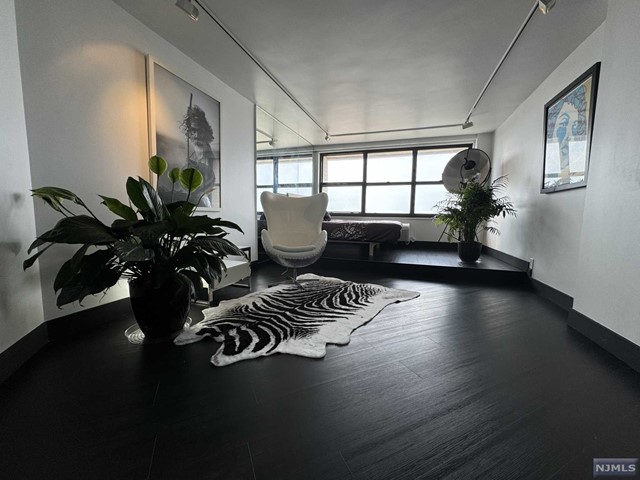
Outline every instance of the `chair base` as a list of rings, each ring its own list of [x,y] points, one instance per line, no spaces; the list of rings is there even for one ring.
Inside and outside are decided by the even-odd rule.
[[[295,285],[301,288],[305,288],[304,284],[309,283],[315,282],[319,281],[315,279],[310,279],[299,281],[298,276],[297,268],[293,267],[293,273],[291,277],[288,277],[288,279],[282,282],[272,283],[274,284],[268,284],[269,288],[274,286],[281,285]],[[286,269],[281,275],[286,274],[290,269]]]

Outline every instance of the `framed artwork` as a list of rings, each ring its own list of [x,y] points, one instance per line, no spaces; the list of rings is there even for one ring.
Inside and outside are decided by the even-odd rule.
[[[181,169],[190,167],[197,168],[204,177],[203,185],[191,193],[190,200],[195,203],[199,201],[198,207],[206,210],[219,211],[221,207],[221,189],[220,166],[221,159],[220,136],[220,102],[180,78],[156,62],[151,56],[147,56],[147,91],[148,99],[150,155],[159,155],[168,162],[168,171],[176,167]],[[167,203],[186,200],[188,192],[177,182],[174,186],[166,173],[158,179],[157,189],[162,199]]]
[[[544,153],[543,176],[541,193],[551,193],[586,186],[596,101],[600,64],[599,61],[544,106]]]

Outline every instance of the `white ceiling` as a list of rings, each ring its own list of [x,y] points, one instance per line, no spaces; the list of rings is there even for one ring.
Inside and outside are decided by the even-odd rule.
[[[534,4],[533,0],[327,0],[322,1],[280,0],[200,0],[272,73],[331,135],[354,132],[412,128],[436,125],[462,123],[506,49]],[[175,4],[175,0],[113,0],[119,5],[236,90],[313,144],[325,144],[324,134],[201,9],[199,22],[193,22]],[[606,17],[607,0],[558,0],[555,8],[546,16],[536,13],[471,118],[475,126],[463,132],[471,134],[493,131]],[[454,128],[332,138],[331,143],[368,141],[462,134],[462,129]],[[291,142],[291,132],[268,115],[258,115],[258,128],[278,137],[279,147]]]

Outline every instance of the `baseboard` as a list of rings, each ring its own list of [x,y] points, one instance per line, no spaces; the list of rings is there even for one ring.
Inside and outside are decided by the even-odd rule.
[[[48,337],[46,324],[41,324],[0,354],[0,384],[2,383],[25,363],[43,347],[48,343],[49,339]]]
[[[570,309],[567,322],[569,326],[583,335],[640,373],[640,346],[639,346],[597,322],[582,314],[572,309]]]
[[[530,283],[534,291],[543,298],[550,301],[559,307],[568,312],[572,309],[574,298],[533,278],[530,278]],[[526,273],[529,265],[527,261],[521,259],[484,245],[483,252]]]
[[[532,287],[537,294],[555,304],[564,310],[568,312],[572,310],[574,299],[570,296],[531,277],[530,281]]]
[[[528,270],[529,264],[527,261],[521,259],[484,245],[483,248],[483,252],[495,258],[520,270],[525,272]]]
[[[54,340],[73,336],[91,329],[108,322],[115,318],[120,318],[133,315],[128,297],[92,308],[82,310],[78,312],[58,318],[50,320],[46,322],[49,339]]]
[[[16,343],[0,354],[0,384],[17,370],[50,341],[72,336],[89,330],[116,318],[120,318],[124,315],[132,316],[129,297],[110,303],[47,321],[40,325],[31,332],[20,339]]]

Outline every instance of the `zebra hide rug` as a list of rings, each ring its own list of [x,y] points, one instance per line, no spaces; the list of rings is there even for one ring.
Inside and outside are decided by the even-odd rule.
[[[349,343],[351,332],[369,321],[389,304],[409,300],[417,297],[420,293],[404,290],[394,289],[372,284],[360,284],[338,279],[306,274],[300,276],[297,280],[310,281],[301,288],[295,285],[280,285],[236,299],[221,302],[219,306],[203,310],[204,320],[182,332],[173,342],[178,345],[196,342],[208,335],[222,344],[210,360],[215,366],[224,366],[243,360],[280,353],[285,353],[320,359],[325,356],[327,343],[343,345]]]

